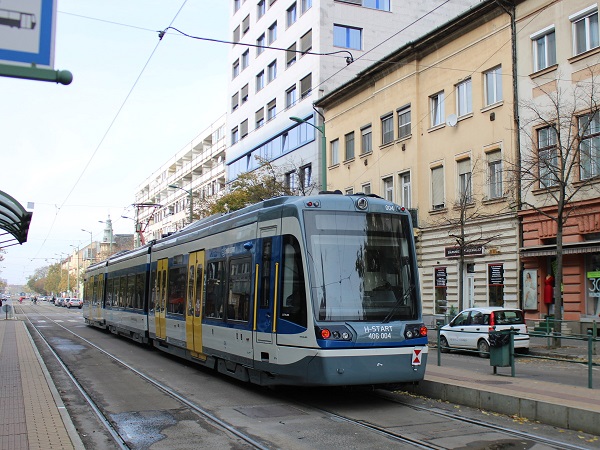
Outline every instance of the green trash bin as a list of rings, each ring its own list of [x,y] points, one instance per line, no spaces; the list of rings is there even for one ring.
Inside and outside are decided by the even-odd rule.
[[[490,331],[489,335],[490,347],[489,349],[490,353],[490,365],[496,367],[507,367],[511,366],[510,337],[510,330],[504,330],[500,331]]]

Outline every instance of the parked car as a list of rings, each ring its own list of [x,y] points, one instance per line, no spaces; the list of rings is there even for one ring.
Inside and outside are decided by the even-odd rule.
[[[55,306],[64,306],[64,303],[66,299],[61,297],[57,297],[54,303]]]
[[[481,357],[488,357],[490,344],[489,337],[490,330],[502,331],[512,328],[518,333],[514,335],[514,349],[523,353],[529,352],[529,338],[523,312],[517,309],[498,307],[482,307],[465,309],[452,319],[450,323],[442,327],[440,331],[440,344],[442,351],[446,352],[453,348],[460,349],[471,349],[478,350]]]
[[[83,304],[83,303],[82,299],[74,298],[68,298],[66,302],[66,306],[67,308],[76,307],[80,309],[82,308]]]

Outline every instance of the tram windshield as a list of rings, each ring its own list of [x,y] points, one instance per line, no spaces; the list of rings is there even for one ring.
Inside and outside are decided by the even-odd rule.
[[[308,265],[311,275],[313,307],[316,318],[321,321],[369,321],[414,320],[418,318],[418,296],[416,291],[415,254],[410,235],[412,231],[408,217],[394,214],[370,214],[347,212],[306,211],[305,215],[308,250]]]

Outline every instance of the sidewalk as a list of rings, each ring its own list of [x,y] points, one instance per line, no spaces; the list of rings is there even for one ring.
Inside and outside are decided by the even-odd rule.
[[[37,349],[24,323],[20,320],[5,320],[4,314],[0,319],[0,448],[4,450],[51,449],[83,449],[84,447],[77,433]]]

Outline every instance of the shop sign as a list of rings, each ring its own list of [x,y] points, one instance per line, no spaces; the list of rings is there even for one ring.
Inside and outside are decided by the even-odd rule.
[[[444,267],[440,268],[435,268],[435,286],[438,287],[445,287],[447,284],[447,276],[446,269],[447,268]]]
[[[471,246],[465,246],[463,252],[464,256],[480,256],[484,255],[484,249],[483,245],[475,245]],[[455,258],[460,256],[460,247],[456,246],[457,247],[445,247],[445,256],[448,258]]]
[[[600,271],[595,271],[591,272],[587,272],[587,277],[591,284],[591,288],[590,288],[588,293],[589,297],[600,297]]]
[[[503,264],[494,264],[488,266],[489,274],[489,285],[504,285],[503,272]]]

